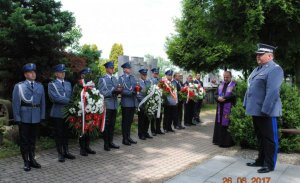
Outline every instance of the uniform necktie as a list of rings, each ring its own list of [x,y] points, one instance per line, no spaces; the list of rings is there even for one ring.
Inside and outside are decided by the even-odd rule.
[[[62,82],[62,86],[64,87],[64,82]]]
[[[31,83],[31,87],[33,90],[34,86],[34,83],[32,81]]]

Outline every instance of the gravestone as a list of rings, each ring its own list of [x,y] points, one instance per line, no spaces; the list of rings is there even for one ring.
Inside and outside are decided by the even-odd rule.
[[[139,70],[142,69],[148,69],[148,78],[150,78],[152,76],[151,69],[157,67],[157,64],[158,60],[156,59],[151,59],[146,61],[145,62],[143,57],[131,57],[129,60],[129,56],[124,55],[118,57],[118,76],[124,75],[123,74],[123,70],[120,66],[126,62],[128,62],[131,64],[132,68],[132,75],[134,75],[137,79],[141,77],[140,76]]]

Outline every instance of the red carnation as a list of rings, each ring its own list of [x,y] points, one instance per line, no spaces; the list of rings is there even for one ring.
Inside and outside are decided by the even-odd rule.
[[[189,97],[194,97],[195,95],[196,94],[192,91],[189,91]]]
[[[86,117],[87,122],[88,121],[92,119],[92,115],[91,114],[87,114]]]
[[[74,123],[76,122],[76,118],[74,116],[70,116],[69,118],[69,122]]]

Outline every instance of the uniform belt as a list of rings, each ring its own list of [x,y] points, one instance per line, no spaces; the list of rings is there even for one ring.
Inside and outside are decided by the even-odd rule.
[[[21,105],[22,106],[35,108],[39,108],[40,106],[40,104],[36,104],[26,103],[22,102]]]

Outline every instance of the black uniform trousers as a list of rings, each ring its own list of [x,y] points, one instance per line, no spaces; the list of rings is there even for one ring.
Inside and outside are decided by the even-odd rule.
[[[103,134],[104,145],[108,145],[113,142],[114,131],[116,119],[117,110],[115,109],[106,109],[105,124],[105,128]]]
[[[147,115],[146,116],[145,110],[144,108],[140,108],[140,111],[138,113],[138,136],[140,137],[144,136],[149,135],[148,132],[150,122]]]
[[[68,145],[68,133],[69,135],[68,123],[64,121],[66,120],[62,118],[52,118],[53,121],[55,125],[55,138],[56,144],[57,146]]]
[[[182,126],[182,122],[183,112],[183,103],[184,102],[180,101],[178,103],[178,125],[179,127]]]
[[[277,159],[278,145],[278,138],[277,121],[276,117],[258,116],[253,116],[253,119],[254,129],[257,137],[259,149],[259,153],[256,162],[265,165],[263,166],[267,166],[271,169],[274,169],[276,164]]]
[[[189,103],[185,103],[184,106],[184,123],[187,124],[192,124],[192,122],[194,114],[194,103],[195,105],[194,101],[190,100],[190,101],[187,102]]]
[[[172,123],[174,127],[178,126],[178,107],[177,105],[173,106],[171,106],[165,105],[164,110],[164,117],[163,126],[164,130],[168,131],[171,130],[172,130]]]
[[[126,138],[130,137],[131,127],[133,121],[135,110],[137,108],[133,107],[122,107],[122,131],[123,139],[128,139]]]
[[[203,100],[198,100],[200,101],[195,102],[194,107],[194,115],[193,115],[195,120],[198,122],[200,122],[200,115],[199,117],[201,109]]]
[[[20,144],[20,150],[22,155],[26,154],[30,154],[30,153],[34,156],[36,140],[38,133],[39,127],[39,123],[34,123],[36,124],[30,123],[22,123],[22,121],[19,125]]]
[[[161,125],[162,117],[162,113],[160,113],[160,117],[158,118],[156,117],[157,111],[153,114],[155,114],[154,118],[150,120],[151,122],[151,132],[154,133],[152,132],[156,133],[160,133],[161,131]]]

